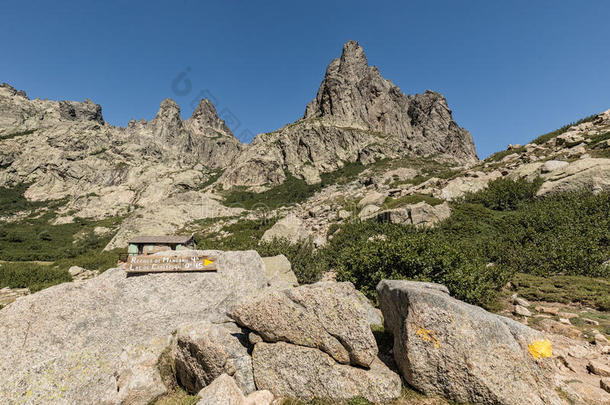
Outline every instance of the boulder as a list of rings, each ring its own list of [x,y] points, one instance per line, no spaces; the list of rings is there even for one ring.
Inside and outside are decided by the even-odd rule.
[[[171,354],[174,364],[176,376],[176,380],[187,392],[196,393],[224,373],[232,376],[237,384],[244,393],[252,392],[256,389],[253,380],[251,360],[248,351],[248,335],[233,323],[213,324],[208,321],[203,321],[192,324],[182,326],[177,330]]]
[[[273,344],[263,343],[256,344],[252,356],[255,380],[258,388],[272,391],[277,396],[286,396],[299,398],[303,400],[310,400],[314,398],[327,398],[337,401],[347,400],[357,397],[363,397],[369,401],[376,403],[388,402],[398,397],[401,392],[401,381],[399,376],[382,363],[379,359],[375,358],[368,369],[339,364],[330,356],[317,349],[281,342]]]
[[[217,323],[231,321],[226,315],[227,309],[235,300],[267,287],[267,280],[263,262],[256,251],[235,252],[197,251],[201,253],[218,257],[218,271],[201,273],[172,273],[150,274],[127,277],[124,268],[111,269],[92,279],[77,283],[64,283],[21,298],[0,311],[0,397],[7,403],[43,404],[48,403],[99,403],[105,400],[112,403],[119,402],[120,387],[116,378],[120,365],[122,352],[129,346],[148,345],[152,338],[169,335],[183,324],[207,320]],[[182,251],[173,254],[188,255],[194,252]]]
[[[368,193],[358,202],[358,208],[362,208],[368,205],[372,205],[381,206],[384,202],[387,196],[386,195],[376,191],[372,191]]]
[[[256,391],[250,394],[246,397],[244,401],[244,405],[271,405],[275,398],[272,392],[267,390],[259,390],[261,391]]]
[[[553,192],[586,190],[590,191],[605,190],[610,190],[610,159],[604,158],[584,158],[571,163],[542,176],[545,180],[537,193],[539,197]]]
[[[245,399],[242,392],[235,382],[233,378],[226,374],[222,374],[199,392],[198,396],[201,398],[197,403],[197,405],[217,405],[221,404],[226,405],[243,405]]]
[[[434,206],[422,201],[422,202],[401,207],[385,210],[369,215],[369,217],[375,217],[378,222],[387,222],[407,225],[424,226],[433,226],[439,222],[449,217],[452,212],[447,202]]]
[[[559,404],[560,400],[552,387],[544,357],[549,354],[542,334],[513,320],[493,314],[450,297],[443,286],[402,280],[382,280],[377,287],[378,297],[386,328],[394,337],[394,357],[401,372],[409,384],[425,394],[441,395],[455,401],[482,404]]]
[[[568,165],[569,163],[565,161],[551,160],[547,160],[541,167],[541,173],[548,173],[553,171],[564,167]]]
[[[380,206],[370,204],[361,209],[360,213],[358,215],[361,219],[365,219],[369,218],[376,212],[380,210]]]
[[[501,172],[494,171],[484,176],[476,177],[458,177],[449,181],[446,186],[442,189],[438,195],[438,197],[446,200],[453,200],[462,197],[467,193],[471,193],[479,191],[487,187],[487,184],[491,181],[501,177]]]
[[[285,239],[292,243],[297,243],[306,240],[309,236],[309,232],[305,229],[301,220],[297,217],[293,215],[289,215],[275,223],[273,226],[264,233],[261,240],[264,242],[271,242],[275,239]]]
[[[368,368],[377,355],[377,346],[368,321],[367,310],[353,285],[349,283],[337,283],[330,281],[297,287],[289,290],[265,292],[256,296],[247,298],[233,306],[229,315],[243,326],[256,332],[266,342],[278,342],[282,341],[318,349],[328,354],[341,364],[350,363]]]
[[[298,286],[298,280],[291,268],[291,264],[287,258],[283,255],[276,256],[263,258],[264,263],[269,286],[273,288],[282,289]]]

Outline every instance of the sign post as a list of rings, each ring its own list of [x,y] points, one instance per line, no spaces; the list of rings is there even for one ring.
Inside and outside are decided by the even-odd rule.
[[[204,255],[193,254],[195,255],[176,256],[170,255],[145,255],[129,256],[126,265],[126,270],[128,274],[159,273],[166,272],[196,272],[217,271],[217,258]]]

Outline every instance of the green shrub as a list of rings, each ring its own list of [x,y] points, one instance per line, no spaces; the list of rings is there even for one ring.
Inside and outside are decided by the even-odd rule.
[[[292,269],[300,284],[309,283],[313,283],[319,280],[322,275],[328,268],[326,257],[323,251],[315,251],[313,245],[310,240],[300,243],[292,244],[286,240],[274,240],[274,241],[259,244],[256,248],[260,255],[264,257],[277,255],[281,254],[285,255],[292,265]]]
[[[531,182],[526,179],[522,178],[516,180],[505,178],[500,178],[489,182],[487,189],[474,193],[468,193],[465,197],[465,202],[470,203],[479,203],[490,209],[497,210],[515,210],[519,204],[533,201],[539,188],[543,182],[542,178],[537,178]]]
[[[596,115],[592,115],[581,119],[576,122],[568,124],[556,130],[540,136],[532,141],[532,143],[543,144],[552,139],[568,131],[569,128],[575,125],[581,124],[582,123],[589,122],[593,121],[596,117]]]
[[[484,305],[491,305],[495,297],[494,293],[509,279],[510,273],[486,267],[484,260],[473,258],[439,237],[436,232],[392,225],[378,226],[367,222],[351,224],[342,229],[333,240],[331,249],[335,249],[337,271],[339,280],[350,281],[371,298],[375,297],[375,288],[378,282],[385,278],[396,279],[407,279],[438,282],[446,285],[455,296],[469,302]],[[358,235],[370,235],[370,231],[362,228],[371,227],[383,232],[376,236],[365,238]],[[340,248],[344,239],[352,239],[354,242]]]
[[[69,273],[64,269],[59,269],[49,265],[44,265],[33,263],[2,263],[0,270],[0,288],[4,287],[19,288],[28,288],[33,292],[46,288],[59,283],[71,281],[72,279]]]
[[[307,184],[304,180],[296,178],[290,174],[286,172],[286,180],[281,184],[263,192],[259,193],[237,189],[233,190],[225,196],[224,204],[228,206],[233,206],[247,209],[249,210],[259,208],[266,210],[278,208],[278,207],[291,205],[303,201],[320,189],[320,184],[314,185]]]

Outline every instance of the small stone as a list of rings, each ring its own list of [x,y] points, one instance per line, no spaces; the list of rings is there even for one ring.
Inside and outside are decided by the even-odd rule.
[[[515,305],[513,312],[514,314],[527,317],[531,316],[531,313],[528,309],[521,305]]]
[[[610,393],[610,379],[608,378],[603,378],[601,379],[600,380],[600,388],[609,393]]]
[[[569,319],[565,318],[560,318],[559,321],[560,322],[567,325],[571,325],[571,323]]]
[[[610,354],[610,346],[605,346],[603,347],[602,348],[602,354],[606,354],[604,355]]]
[[[87,270],[83,268],[78,266],[71,266],[68,271],[71,276],[74,277],[86,271]]]
[[[274,396],[272,392],[267,390],[260,390],[252,393],[247,396],[246,397],[243,405],[271,405],[274,400]]]
[[[248,338],[249,342],[253,345],[257,344],[255,343],[263,342],[263,340],[261,336],[254,332],[250,332],[248,336]]]
[[[342,220],[348,219],[351,215],[351,213],[345,210],[340,210],[338,213],[338,217]]]
[[[595,333],[594,338],[595,343],[598,345],[604,345],[609,343],[608,339],[602,334],[600,333]]]
[[[582,318],[583,322],[590,325],[599,326],[599,322],[598,321],[587,318]]]
[[[558,309],[553,307],[540,306],[536,306],[535,309],[537,311],[541,313],[545,313],[553,315],[557,315],[558,313]]]
[[[603,377],[610,377],[610,366],[607,365],[595,360],[590,360],[588,364],[587,365],[587,369],[593,374]]]
[[[569,319],[577,318],[578,316],[578,314],[566,312],[560,312],[559,311],[558,316],[562,318]]]
[[[518,305],[520,305],[527,308],[528,306],[529,308],[531,304],[526,300],[523,298],[519,297],[515,297],[513,300],[513,304]]]
[[[219,404],[228,405],[243,405],[244,401],[244,397],[242,392],[233,379],[233,378],[226,374],[222,374],[214,380],[207,386],[200,391],[198,395],[202,398],[196,405],[215,405]]]

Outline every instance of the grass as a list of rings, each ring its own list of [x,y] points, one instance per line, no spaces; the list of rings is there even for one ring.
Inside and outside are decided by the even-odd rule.
[[[44,265],[32,263],[3,263],[0,267],[0,288],[6,287],[15,288],[29,288],[32,293],[60,283],[72,281],[72,278],[66,269],[62,269],[56,268],[50,265]]]
[[[102,250],[114,235],[97,236],[93,231],[96,226],[115,228],[123,218],[110,218],[99,221],[76,218],[73,223],[52,225],[52,221],[56,216],[55,210],[64,201],[38,202],[30,202],[23,195],[29,185],[20,185],[13,188],[0,188],[0,215],[14,215],[20,212],[26,212],[27,216],[14,222],[0,224],[0,260],[5,261],[0,268],[0,288],[7,286],[14,288],[29,288],[34,291],[71,280],[67,270],[72,266],[79,266],[91,270],[103,271],[116,266],[118,254],[122,249],[107,252]]]
[[[2,136],[0,136],[0,141],[10,139],[27,135],[34,133],[37,130],[35,130],[31,129],[33,130],[28,130]]]
[[[509,149],[502,151],[497,152],[493,154],[486,159],[490,161],[495,162],[501,161],[505,157],[515,153],[520,154],[526,149],[522,147],[518,148],[512,149]]]
[[[286,179],[283,183],[261,193],[257,193],[236,188],[229,192],[225,197],[224,204],[228,206],[244,208],[249,210],[256,209],[261,209],[270,210],[284,206],[288,206],[303,201],[312,195],[321,188],[320,184],[314,185],[309,185],[303,180],[295,177],[287,172]]]
[[[519,295],[529,300],[536,301],[556,302],[565,304],[574,303],[578,303],[600,309],[603,311],[610,311],[610,281],[607,279],[593,278],[581,276],[548,276],[542,277],[529,274],[517,273],[513,278],[512,282],[515,286]]]
[[[571,126],[582,124],[580,123],[590,122],[595,119],[597,115],[595,114],[581,119],[576,122],[568,124],[556,130],[540,136],[532,141],[532,143],[539,144],[543,144],[556,137],[568,131]]]
[[[383,205],[383,209],[391,209],[410,204],[416,204],[420,202],[425,202],[433,206],[441,204],[444,200],[433,197],[428,195],[418,194],[413,194],[394,199],[395,198],[387,197]]]

